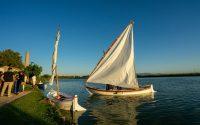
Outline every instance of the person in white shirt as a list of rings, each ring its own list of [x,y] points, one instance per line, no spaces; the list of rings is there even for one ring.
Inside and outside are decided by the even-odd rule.
[[[35,86],[36,82],[36,76],[34,76],[36,75],[32,76],[32,85]]]
[[[22,91],[26,90],[25,89],[25,84],[26,84],[28,80],[26,75],[25,74],[24,79],[22,86]]]

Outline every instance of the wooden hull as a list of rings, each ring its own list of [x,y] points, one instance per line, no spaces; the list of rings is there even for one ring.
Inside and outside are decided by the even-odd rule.
[[[59,95],[62,97],[60,99],[56,99],[56,98],[50,101],[53,101],[55,105],[59,107],[59,109],[66,110],[66,111],[70,111],[72,106],[73,98],[72,97],[68,97],[64,95]]]
[[[60,109],[68,111],[74,111],[72,112],[80,111],[82,112],[85,111],[87,110],[78,104],[78,98],[76,94],[74,97],[67,96],[65,95],[61,95],[60,93],[60,97],[61,97],[60,99],[56,99],[56,98],[52,100],[57,107],[58,105],[59,109]]]
[[[55,105],[61,109],[69,111],[69,110],[76,111],[85,111],[86,109],[82,107],[78,104],[78,96],[76,95],[72,96],[68,95],[65,94],[60,92],[58,94],[58,92],[54,90],[50,90],[47,95],[47,98],[51,101],[49,102],[53,105]]]
[[[140,88],[136,90],[137,89],[131,89],[115,90],[109,90],[99,89],[87,86],[86,87],[87,91],[91,94],[101,95],[108,96],[118,96],[133,95],[141,95],[150,94],[154,92],[153,87],[153,85],[149,85],[141,87]]]

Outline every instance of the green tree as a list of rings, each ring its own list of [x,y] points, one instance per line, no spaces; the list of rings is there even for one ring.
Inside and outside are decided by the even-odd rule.
[[[39,82],[40,80],[43,84],[44,83],[48,82],[51,77],[51,75],[47,74],[43,74],[45,75],[41,75],[39,78]]]
[[[22,59],[21,55],[19,55],[21,54],[10,49],[5,49],[7,50],[0,51],[0,66],[11,66],[16,67],[21,69],[22,67],[23,69]]]
[[[28,76],[36,75],[37,77],[41,74],[42,70],[42,67],[32,62],[31,63],[31,64],[25,68],[24,69],[25,74]]]

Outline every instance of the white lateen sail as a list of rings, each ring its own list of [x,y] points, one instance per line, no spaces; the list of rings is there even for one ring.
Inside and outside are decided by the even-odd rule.
[[[52,57],[52,73],[51,77],[49,81],[50,85],[52,85],[54,80],[54,78],[56,74],[56,69],[57,61],[58,49],[58,45],[60,37],[60,30],[58,29],[55,41],[54,50]]]
[[[134,49],[133,30],[133,23],[130,23],[122,33],[110,47],[99,62],[87,80],[87,82],[95,83],[108,84],[122,87],[131,88],[138,88],[138,83],[135,69],[134,60]]]

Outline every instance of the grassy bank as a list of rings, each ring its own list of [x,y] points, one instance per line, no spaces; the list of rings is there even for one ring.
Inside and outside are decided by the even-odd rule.
[[[59,124],[60,121],[59,114],[56,110],[57,109],[53,107],[44,101],[44,97],[41,92],[37,89],[31,93],[15,101],[0,108],[0,124],[3,125],[55,125]]]

